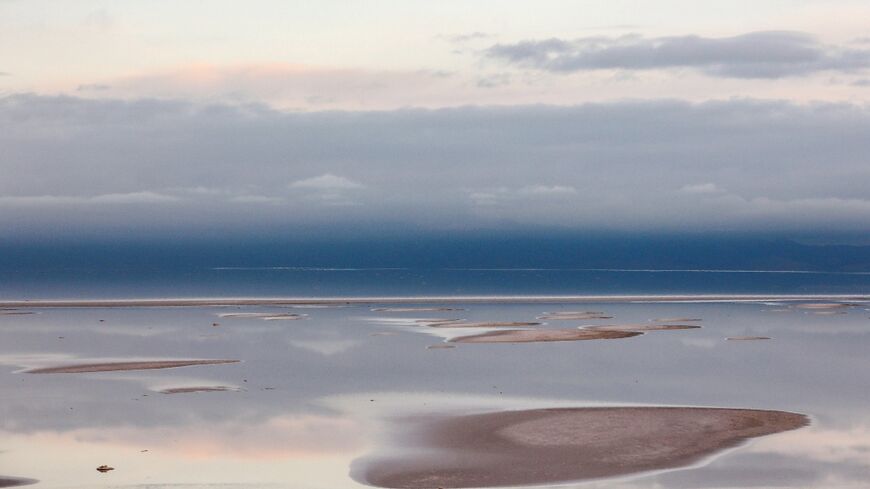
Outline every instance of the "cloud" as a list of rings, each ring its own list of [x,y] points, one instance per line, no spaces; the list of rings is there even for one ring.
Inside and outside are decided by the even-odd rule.
[[[715,194],[723,192],[716,184],[712,183],[703,183],[699,184],[693,184],[685,185],[680,188],[680,192],[691,194]]]
[[[481,77],[477,82],[477,86],[481,88],[493,88],[502,86],[509,85],[511,81],[511,75],[507,73],[498,73]]]
[[[111,96],[135,98],[145,97],[186,99],[204,102],[221,101],[258,103],[265,100],[277,106],[296,109],[303,108],[317,109],[332,108],[375,108],[418,105],[423,94],[431,100],[448,100],[454,96],[455,87],[461,86],[463,80],[455,80],[452,72],[438,69],[396,70],[374,70],[312,66],[283,63],[261,63],[255,64],[221,65],[197,64],[185,65],[165,70],[103,80],[87,85],[111,87]]]
[[[295,188],[304,188],[322,190],[343,190],[364,188],[363,185],[350,179],[329,173],[326,173],[319,176],[296,181],[291,183],[288,187]]]
[[[806,33],[785,31],[758,31],[732,37],[711,38],[694,35],[650,38],[634,34],[613,37],[599,36],[567,40],[556,38],[541,40],[528,40],[510,44],[495,44],[484,51],[485,57],[521,67],[557,73],[566,73],[596,70],[644,70],[686,68],[696,69],[710,76],[738,78],[778,78],[807,75],[823,71],[855,72],[870,68],[870,49],[851,48],[825,45]]]
[[[444,40],[451,43],[458,44],[462,44],[470,42],[484,40],[493,38],[495,35],[479,31],[469,33],[456,35],[438,36]]]
[[[547,196],[556,195],[568,195],[576,193],[576,189],[573,186],[557,185],[548,186],[544,185],[532,185],[530,186],[525,186],[519,189],[519,194],[530,195],[543,195]]]
[[[144,234],[166,229],[188,234],[233,226],[241,230],[295,229],[299,226],[339,229],[411,226],[422,229],[554,227],[576,229],[823,229],[870,233],[870,207],[865,184],[870,178],[866,157],[870,152],[870,107],[858,104],[807,104],[745,99],[695,103],[672,100],[615,102],[568,106],[461,107],[441,110],[411,109],[364,112],[286,112],[249,104],[218,104],[148,99],[121,100],[15,95],[0,98],[0,197],[0,205],[17,209],[0,214],[5,235],[76,229],[87,233],[124,225]]]
[[[279,204],[284,202],[284,199],[279,197],[275,197],[259,195],[239,195],[229,199],[230,202],[237,203],[260,204]]]
[[[92,196],[39,195],[11,196],[0,196],[0,205],[23,206],[46,206],[92,204],[156,204],[178,202],[179,198],[172,196],[149,191],[121,193],[115,193]]]
[[[94,91],[106,91],[111,89],[110,85],[100,84],[80,84],[75,90],[79,92]]]

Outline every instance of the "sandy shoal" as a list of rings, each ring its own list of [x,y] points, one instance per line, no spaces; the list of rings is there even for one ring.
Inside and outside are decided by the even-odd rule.
[[[545,314],[536,317],[536,319],[545,320],[578,320],[601,319],[611,319],[614,317],[600,314]]]
[[[469,322],[451,321],[449,322],[439,322],[427,324],[427,326],[438,328],[489,328],[512,327],[537,326],[543,324],[539,322],[523,322],[519,321],[511,322],[499,322],[495,321],[491,322]]]
[[[446,307],[380,307],[369,309],[374,312],[392,312],[396,313],[413,312],[432,312],[455,311],[462,311],[466,310],[462,308]]]
[[[798,301],[870,301],[870,295],[850,294],[774,294],[770,295],[748,294],[680,294],[676,295],[571,295],[549,296],[542,295],[452,296],[323,297],[253,298],[194,298],[131,299],[39,300],[1,300],[0,308],[71,308],[80,307],[95,308],[124,307],[194,307],[217,306],[301,306],[323,305],[334,306],[360,304],[370,305],[379,304],[441,304],[445,303],[464,304],[497,303],[549,304],[590,303],[653,302],[687,303],[708,302],[775,302]]]
[[[582,326],[581,328],[585,330],[598,331],[633,331],[637,332],[654,331],[686,330],[691,329],[699,329],[702,327],[698,325],[661,324],[627,324],[625,325],[600,325]]]
[[[845,303],[804,303],[795,305],[796,308],[800,309],[817,310],[836,309],[840,309],[853,307],[857,306],[855,304]]]
[[[413,442],[422,450],[408,451],[401,455],[377,456],[361,459],[354,464],[353,476],[360,482],[381,487],[418,489],[427,488],[490,487],[558,483],[616,476],[689,465],[726,448],[733,447],[748,439],[799,428],[808,425],[807,416],[788,412],[739,409],[645,407],[605,407],[601,408],[566,408],[500,412],[439,419],[418,424]]]
[[[769,340],[772,338],[765,336],[733,336],[731,337],[727,337],[726,340],[733,341],[748,341],[765,340]]]
[[[211,392],[225,392],[235,390],[225,386],[196,386],[194,387],[180,387],[163,389],[160,392],[164,394],[181,394],[188,393]]]
[[[205,360],[173,360],[151,361],[111,362],[78,364],[74,364],[40,368],[26,370],[25,373],[39,374],[60,373],[81,373],[114,371],[145,370],[173,368],[201,365],[212,365],[221,364],[238,363],[240,360],[212,359]]]
[[[454,338],[448,341],[459,343],[515,343],[571,341],[626,338],[643,334],[639,332],[619,331],[593,331],[574,328],[570,329],[546,329],[524,330],[497,330],[474,335],[465,336]]]
[[[32,479],[23,478],[19,478],[4,476],[0,476],[0,487],[13,487],[27,485],[35,484],[39,481]]]

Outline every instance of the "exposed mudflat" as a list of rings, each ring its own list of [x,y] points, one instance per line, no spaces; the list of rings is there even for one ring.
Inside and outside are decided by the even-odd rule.
[[[751,438],[797,429],[808,424],[807,416],[790,412],[737,409],[645,407],[607,407],[603,408],[566,408],[500,412],[448,418],[424,423],[413,443],[423,449],[396,456],[374,457],[358,461],[354,476],[361,482],[381,487],[414,489],[491,487],[557,483],[623,475],[647,471],[685,466]]]

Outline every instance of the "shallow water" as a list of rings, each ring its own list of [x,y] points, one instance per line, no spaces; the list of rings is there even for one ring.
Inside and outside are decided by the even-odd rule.
[[[227,487],[340,488],[362,487],[348,475],[354,459],[390,447],[390,437],[401,430],[403,416],[546,407],[609,405],[666,405],[774,409],[808,414],[814,422],[809,428],[762,438],[688,468],[569,485],[584,488],[797,487],[865,487],[870,475],[870,364],[865,360],[870,341],[870,305],[864,303],[835,315],[773,303],[636,303],[566,304],[440,304],[465,311],[387,312],[370,309],[391,304],[320,308],[260,306],[117,308],[33,308],[34,315],[0,315],[0,475],[40,479],[39,487]],[[653,331],[627,339],[523,344],[454,344],[454,349],[427,349],[455,337],[480,332],[474,328],[430,328],[416,319],[464,319],[470,322],[533,321],[547,311],[600,311],[614,319],[552,321],[542,327],[648,323],[655,318],[701,318],[700,329]],[[76,363],[189,359],[239,359],[241,363],[155,370],[34,375],[23,370]],[[267,321],[257,316],[219,316],[228,313],[307,314],[304,320]],[[162,390],[220,386],[223,391],[164,394]],[[736,336],[767,336],[769,341],[726,341]],[[116,469],[105,474],[94,469],[104,463]]]

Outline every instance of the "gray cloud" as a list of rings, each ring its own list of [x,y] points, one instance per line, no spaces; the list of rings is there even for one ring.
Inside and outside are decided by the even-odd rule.
[[[446,35],[438,36],[448,42],[458,44],[462,44],[470,42],[491,39],[496,36],[484,32],[477,31],[468,33],[455,35]]]
[[[481,88],[493,88],[508,85],[511,83],[511,75],[508,73],[497,73],[481,77],[477,82],[477,86]]]
[[[588,37],[570,40],[554,38],[543,40],[528,40],[510,44],[495,44],[484,51],[485,57],[524,67],[558,73],[565,73],[604,69],[645,70],[679,68],[693,68],[712,76],[743,78],[777,78],[806,75],[822,71],[854,72],[870,68],[870,49],[850,48],[824,45],[808,34],[788,31],[762,31],[724,38],[707,38],[695,35],[651,38],[636,35]]]
[[[76,91],[105,91],[111,89],[111,85],[101,84],[80,84],[76,89]]]
[[[292,229],[293,225],[386,227],[403,224],[432,229],[483,227],[551,226],[579,229],[827,229],[870,232],[870,167],[865,156],[870,153],[870,108],[851,104],[796,104],[776,101],[732,100],[694,104],[678,101],[632,101],[562,107],[544,106],[468,107],[434,110],[413,109],[372,112],[283,112],[257,105],[205,105],[180,101],[139,99],[130,101],[17,95],[0,98],[0,222],[5,236],[38,232],[97,232],[101,229],[195,232],[203,228]]]
[[[0,206],[63,206],[89,204],[158,204],[179,201],[177,197],[150,191],[138,191],[140,192],[116,193],[89,196],[47,195],[5,196],[0,196]]]

